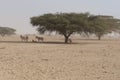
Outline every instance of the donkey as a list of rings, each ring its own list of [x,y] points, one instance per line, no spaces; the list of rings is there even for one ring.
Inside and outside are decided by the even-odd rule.
[[[28,41],[29,37],[28,36],[24,36],[20,35],[21,40],[24,41]]]
[[[43,43],[44,39],[43,37],[36,36],[35,38],[39,41],[37,42],[42,41]]]

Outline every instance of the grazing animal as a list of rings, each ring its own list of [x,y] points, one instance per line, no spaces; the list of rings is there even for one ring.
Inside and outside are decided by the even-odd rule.
[[[21,40],[24,41],[28,41],[29,37],[27,36],[20,35]]]
[[[35,38],[39,41],[37,42],[42,41],[43,43],[44,39],[43,37],[36,36]]]

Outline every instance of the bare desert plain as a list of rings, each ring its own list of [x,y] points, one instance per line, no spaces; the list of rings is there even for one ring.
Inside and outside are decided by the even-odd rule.
[[[29,42],[25,42],[21,42],[19,36],[8,36],[4,38],[0,37],[0,80],[120,80],[120,39],[103,39],[99,41],[100,40],[92,39],[81,39],[77,37],[78,38],[72,38],[73,44],[63,44],[64,38],[60,36],[45,36],[45,42],[41,43],[31,43],[30,41],[35,37],[31,36],[30,37]]]

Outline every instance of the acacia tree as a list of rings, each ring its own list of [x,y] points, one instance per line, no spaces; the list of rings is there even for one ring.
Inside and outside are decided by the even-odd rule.
[[[0,27],[0,34],[3,38],[5,35],[10,35],[15,34],[15,32],[16,30],[12,28],[6,27]]]
[[[98,40],[100,40],[103,35],[108,33],[112,33],[110,32],[115,31],[120,28],[120,23],[119,22],[120,20],[118,19],[116,19],[111,16],[91,16],[87,19],[89,20],[89,25],[90,23],[88,31],[86,32],[93,33],[98,37]]]
[[[67,43],[69,38],[71,35],[72,34],[76,32],[83,32],[85,27],[87,24],[87,19],[89,15],[88,13],[58,13],[54,14],[45,14],[41,16],[32,17],[31,19],[31,23],[33,26],[37,26],[38,27],[37,30],[41,33],[43,33],[47,31],[51,32],[53,31],[57,31],[57,32],[65,37],[65,43]]]

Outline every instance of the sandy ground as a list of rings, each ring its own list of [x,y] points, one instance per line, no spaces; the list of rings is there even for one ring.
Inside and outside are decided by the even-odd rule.
[[[75,40],[72,41],[77,42],[77,44],[67,44],[47,43],[24,43],[18,42],[16,41],[20,41],[19,36],[9,36],[11,37],[0,38],[1,39],[0,44],[0,80],[120,80],[120,40],[111,40],[105,39],[100,41],[96,40],[79,40],[79,38]],[[54,40],[62,42],[63,38],[57,37],[56,40],[54,36],[48,36],[52,38],[51,39],[46,37],[46,41],[53,41],[54,38]],[[33,38],[32,36],[31,39]]]

